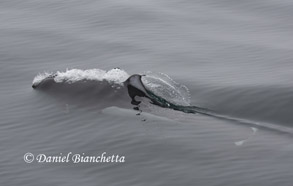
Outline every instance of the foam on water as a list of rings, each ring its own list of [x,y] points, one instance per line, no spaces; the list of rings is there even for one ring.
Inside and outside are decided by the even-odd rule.
[[[245,139],[240,141],[235,142],[233,143],[237,146],[240,146],[247,142],[253,135],[255,135],[258,130],[258,129],[254,127],[250,127],[253,132],[252,135]]]
[[[38,75],[34,77],[32,84],[34,85],[38,85],[40,83],[45,79],[53,75],[53,73],[43,72],[44,73],[39,73]]]
[[[52,77],[56,83],[66,82],[67,83],[72,83],[83,80],[92,80],[101,81],[105,80],[111,83],[119,84],[123,84],[123,83],[129,76],[125,71],[117,68],[108,71],[106,71],[99,69],[90,69],[86,70],[76,69],[72,69],[68,70],[68,69],[64,72],[57,71],[55,74],[46,72],[40,74],[35,77],[32,83],[32,84],[36,86],[40,83],[47,78],[48,78]]]

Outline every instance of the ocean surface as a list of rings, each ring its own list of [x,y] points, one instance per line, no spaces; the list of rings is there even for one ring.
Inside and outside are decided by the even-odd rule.
[[[244,1],[222,0],[147,0],[136,1],[124,0],[90,0],[78,1],[52,0],[48,1],[26,0],[1,0],[0,5],[0,142],[0,186],[80,186],[166,186],[291,186],[293,182],[293,109],[293,2],[286,0],[248,0]],[[127,87],[123,82],[134,74],[147,75],[142,77],[145,88],[167,101],[164,105],[154,104],[147,98],[136,97],[140,105],[132,105]],[[38,162],[38,155],[42,154],[47,157],[79,154],[83,156],[99,156],[104,152],[108,155],[119,155],[125,158],[123,162],[72,162]],[[199,108],[206,111],[186,112],[185,108]],[[31,88],[39,83],[41,88]],[[44,82],[50,76],[50,82]]]

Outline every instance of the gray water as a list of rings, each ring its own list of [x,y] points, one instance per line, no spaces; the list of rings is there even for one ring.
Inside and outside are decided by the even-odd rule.
[[[54,185],[62,186],[84,185],[88,186],[105,185],[117,186],[128,185],[209,186],[214,185],[291,186],[293,181],[293,147],[292,142],[293,110],[293,38],[293,2],[272,0],[242,1],[225,0],[185,1],[162,0],[138,1],[121,0],[117,1],[75,1],[52,0],[48,1],[24,0],[1,0],[0,5],[0,101],[1,105],[0,138],[0,185],[6,186],[23,185],[21,186]],[[130,75],[147,71],[165,73],[177,82],[186,85],[189,89],[191,97],[191,105],[207,108],[226,118],[238,118],[234,120],[196,114],[187,114],[182,112],[147,104],[141,108],[141,115],[135,115],[139,112],[134,110],[127,93],[103,86],[74,88],[69,91],[63,90],[38,91],[31,88],[33,79],[38,73],[62,71],[69,69],[96,69],[110,70],[116,67],[123,69]],[[23,156],[27,151],[35,155],[41,154],[52,155],[74,153],[72,154],[99,155],[103,153],[125,156],[125,163],[39,163],[35,160],[31,163],[25,163]]]

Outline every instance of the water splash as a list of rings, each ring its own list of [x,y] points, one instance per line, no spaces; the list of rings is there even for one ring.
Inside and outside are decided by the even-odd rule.
[[[64,82],[69,83],[73,83],[78,81],[87,80],[92,80],[101,81],[105,80],[111,83],[113,83],[122,85],[123,83],[129,76],[125,71],[118,68],[113,69],[108,71],[106,71],[99,69],[90,69],[86,70],[76,69],[72,69],[68,70],[68,69],[64,72],[57,71],[56,73],[51,73],[45,72],[40,74],[35,77],[32,83],[34,87],[38,86],[41,82],[48,78],[53,78],[56,83],[60,83]]]
[[[168,76],[167,75],[162,73],[146,72],[144,76],[142,76],[141,80],[147,90],[150,91],[155,95],[161,98],[162,98],[171,104],[182,106],[190,106],[190,94],[188,88],[184,85],[182,85],[178,83],[173,80]]]

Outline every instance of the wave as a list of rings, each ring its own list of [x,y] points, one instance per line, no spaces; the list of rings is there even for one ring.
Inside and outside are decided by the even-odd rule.
[[[82,69],[72,69],[62,72],[50,73],[46,72],[38,74],[33,80],[32,87],[36,90],[44,92],[49,95],[67,104],[71,103],[78,105],[83,105],[89,108],[93,107],[102,109],[102,108],[110,106],[114,106],[129,107],[129,97],[123,83],[129,76],[125,71],[117,68],[107,71],[96,69],[80,70]]]
[[[107,71],[99,69],[90,69],[86,70],[76,69],[67,70],[63,72],[50,73],[46,72],[38,74],[34,79],[32,83],[32,88],[40,90],[46,90],[46,92],[53,94],[63,94],[67,96],[71,96],[73,100],[79,97],[83,98],[86,100],[91,100],[95,97],[103,98],[107,95],[112,95],[113,91],[112,88],[114,88],[116,93],[119,89],[119,94],[122,95],[128,94],[132,101],[130,102],[134,105],[139,105],[141,101],[137,101],[138,97],[144,97],[148,98],[150,102],[161,107],[182,111],[188,113],[192,113],[203,112],[204,109],[198,107],[190,106],[190,94],[188,88],[184,85],[177,83],[168,76],[162,73],[147,72],[140,74],[129,75],[126,71],[115,67],[114,69]],[[100,100],[100,101],[104,102],[107,100]],[[113,95],[112,100],[115,99]]]
[[[187,113],[197,114],[197,113],[222,119],[232,121],[238,123],[267,128],[285,132],[291,131],[291,129],[286,128],[283,130],[278,126],[256,122],[231,116],[220,114],[209,109],[191,105],[190,100],[190,93],[187,87],[174,81],[168,76],[162,73],[147,72],[140,74],[129,75],[126,71],[118,68],[107,71],[96,69],[91,69],[85,70],[75,69],[67,70],[64,72],[49,73],[45,72],[38,75],[33,79],[32,87],[38,90],[44,90],[48,93],[60,96],[64,99],[68,99],[88,104],[98,105],[101,109],[109,106],[124,107],[130,107],[131,105],[135,105],[134,109],[139,109],[139,106],[142,101],[141,97],[147,98],[146,100],[151,103],[160,107],[167,108]]]

